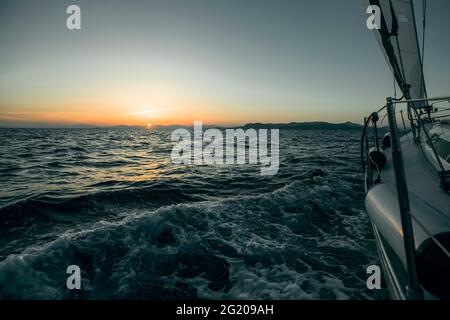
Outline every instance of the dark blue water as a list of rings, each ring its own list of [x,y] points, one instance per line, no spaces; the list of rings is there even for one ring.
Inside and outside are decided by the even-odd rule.
[[[68,298],[109,299],[367,299],[386,298],[386,293],[366,290],[366,266],[379,262],[364,205],[363,181],[358,157],[360,132],[353,131],[280,131],[280,170],[276,176],[260,177],[260,166],[189,166],[172,164],[170,157],[172,146],[169,130],[116,128],[112,129],[0,129],[0,298],[64,299]],[[75,264],[82,269],[82,291],[69,291],[66,287],[66,267]]]

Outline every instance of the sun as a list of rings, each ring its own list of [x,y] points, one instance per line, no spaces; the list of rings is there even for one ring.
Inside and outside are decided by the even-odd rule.
[[[147,123],[146,127],[148,128],[152,127],[152,124],[151,123]]]

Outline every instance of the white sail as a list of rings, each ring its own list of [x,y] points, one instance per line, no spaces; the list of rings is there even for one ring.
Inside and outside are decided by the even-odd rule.
[[[369,0],[369,4],[378,6],[381,10],[381,29],[376,30],[377,37],[389,63],[398,84],[407,98],[414,99],[427,98],[425,82],[423,75],[422,63],[417,32],[414,9],[412,0]],[[415,107],[422,107],[424,104],[415,104]]]

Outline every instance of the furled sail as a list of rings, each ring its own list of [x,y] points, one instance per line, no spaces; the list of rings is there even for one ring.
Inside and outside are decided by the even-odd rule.
[[[375,30],[378,39],[393,72],[396,80],[406,98],[415,99],[426,98],[427,94],[423,74],[422,64],[413,5],[412,0],[369,0],[369,4],[377,6],[381,9],[381,29]],[[417,108],[422,107],[425,103],[417,103],[413,106]]]

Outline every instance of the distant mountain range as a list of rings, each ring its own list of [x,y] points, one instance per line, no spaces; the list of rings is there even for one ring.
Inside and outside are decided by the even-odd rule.
[[[238,128],[247,129],[251,128],[256,129],[272,129],[295,130],[361,130],[363,126],[350,122],[340,123],[318,122],[292,122],[290,123],[249,123],[242,126],[226,126],[208,125],[204,125],[203,128],[218,128],[222,129],[231,128]],[[106,126],[99,126],[84,124],[76,124],[78,125],[50,126],[17,126],[15,127],[30,128],[101,128],[142,128],[142,126],[130,126],[126,125]],[[192,128],[192,125],[168,125],[164,126],[160,125],[156,125],[152,128],[176,129],[179,128]]]
[[[290,123],[249,123],[242,126],[227,126],[205,125],[202,127],[207,128],[219,128],[223,129],[230,128],[238,128],[247,129],[251,128],[256,129],[272,129],[295,130],[306,130],[310,129],[319,130],[361,130],[363,126],[361,125],[350,122],[340,123],[316,122],[292,122]],[[155,128],[164,128],[168,129],[185,128],[192,128],[192,126],[178,125],[169,125],[167,126],[155,126]]]
[[[269,123],[265,124],[261,123],[250,123],[243,126],[243,128],[251,128],[260,129],[258,128],[273,129],[296,130],[312,129],[323,130],[361,130],[363,126],[351,122],[339,123],[317,122],[292,122],[290,123],[273,123],[275,124]]]

